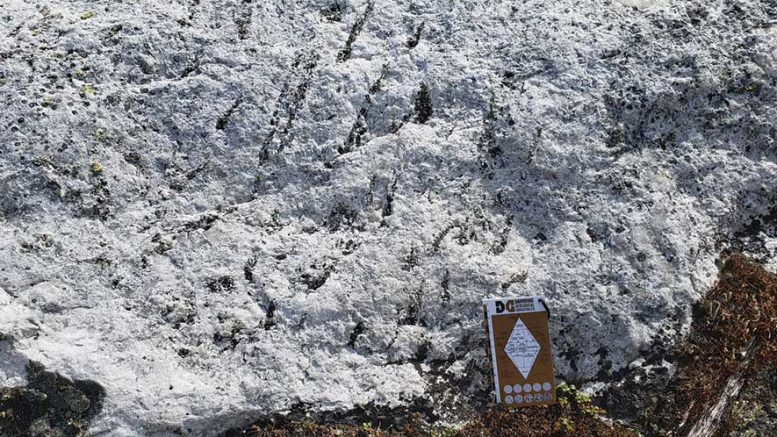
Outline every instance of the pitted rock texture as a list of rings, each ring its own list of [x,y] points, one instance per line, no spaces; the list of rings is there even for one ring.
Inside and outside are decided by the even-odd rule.
[[[427,401],[445,418],[445,411],[490,390],[479,300],[488,296],[543,294],[552,305],[555,363],[559,377],[577,383],[604,384],[657,342],[672,342],[688,328],[691,306],[713,283],[720,251],[742,249],[773,265],[777,257],[776,149],[777,5],[772,1],[348,1],[155,0],[123,1],[0,0],[0,330],[15,359],[0,365],[0,385],[24,385],[23,361],[29,358],[66,377],[96,381],[107,393],[91,432],[121,436],[211,435],[261,416],[302,408],[311,411],[347,410],[364,404],[395,406]]]

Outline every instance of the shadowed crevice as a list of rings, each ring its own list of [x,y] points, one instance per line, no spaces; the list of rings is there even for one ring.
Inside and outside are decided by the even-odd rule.
[[[51,436],[74,437],[83,435],[89,427],[91,420],[101,412],[106,393],[103,387],[95,381],[87,380],[72,380],[57,373],[46,371],[42,364],[30,360],[26,368],[28,385],[22,387],[0,388],[0,436]]]

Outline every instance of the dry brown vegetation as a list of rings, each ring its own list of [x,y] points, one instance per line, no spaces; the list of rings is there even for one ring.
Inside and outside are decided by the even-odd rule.
[[[717,431],[710,430],[706,435],[728,435],[729,431],[742,428],[737,412],[736,395],[723,394],[729,380],[739,379],[744,385],[741,394],[753,388],[749,385],[764,375],[777,372],[777,275],[770,273],[757,263],[741,255],[733,255],[722,265],[717,283],[694,308],[693,320],[689,335],[666,357],[675,364],[675,373],[663,379],[636,382],[632,380],[619,389],[622,394],[610,406],[625,402],[637,415],[629,420],[646,436],[661,436],[665,435],[684,436],[725,396],[721,424]]]
[[[560,385],[558,389],[559,404],[544,407],[524,408],[519,410],[497,409],[484,413],[461,429],[452,434],[459,437],[507,436],[567,436],[572,435],[584,437],[635,437],[639,434],[617,423],[607,423],[602,417],[605,411],[593,405],[591,398],[566,385]]]
[[[256,425],[240,434],[253,437],[287,437],[306,436],[329,437],[396,437],[400,436],[417,437],[425,436],[434,437],[528,436],[537,437],[557,437],[573,435],[587,437],[636,437],[637,433],[620,425],[604,421],[601,416],[605,412],[592,404],[591,398],[579,392],[573,387],[561,384],[558,389],[559,404],[514,410],[503,408],[496,408],[481,414],[460,429],[434,427],[425,423],[420,415],[412,419],[410,423],[398,429],[385,430],[375,429],[369,422],[361,425],[343,424],[319,424],[305,421],[288,423],[281,425],[260,426]]]
[[[745,382],[757,374],[770,369],[777,371],[777,275],[770,273],[754,262],[740,255],[735,255],[728,260],[721,271],[718,282],[697,308],[690,337],[679,350],[679,362],[680,366],[678,398],[679,404],[687,407],[677,413],[688,414],[684,424],[678,431],[682,436],[689,428],[719,396],[728,379],[743,366],[746,358],[750,358],[747,367],[743,369]],[[726,433],[725,425],[718,434]]]

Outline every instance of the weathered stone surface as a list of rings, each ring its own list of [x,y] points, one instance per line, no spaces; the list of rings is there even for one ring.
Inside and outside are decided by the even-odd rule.
[[[102,387],[93,381],[83,380],[72,381],[55,373],[46,371],[43,366],[35,362],[30,362],[26,367],[28,385],[24,387],[0,388],[0,436],[58,437],[76,437],[84,435],[88,430],[90,419],[100,412],[105,393]]]
[[[777,246],[775,103],[777,5],[768,1],[596,1],[586,2],[374,1],[46,1],[0,0],[0,286],[0,333],[14,340],[10,364],[0,363],[0,384],[21,386],[20,362],[30,358],[68,377],[95,380],[108,394],[92,429],[118,435],[208,435],[260,416],[300,408],[322,412],[371,403],[393,407],[427,398],[440,412],[446,408],[438,375],[470,394],[488,390],[478,300],[489,295],[544,294],[553,305],[556,364],[560,377],[580,383],[604,383],[657,342],[671,342],[688,327],[691,306],[715,279],[715,260],[725,248],[743,249],[773,263]]]

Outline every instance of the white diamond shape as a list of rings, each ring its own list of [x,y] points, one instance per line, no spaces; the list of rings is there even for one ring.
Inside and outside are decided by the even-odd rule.
[[[508,340],[504,350],[525,379],[527,378],[538,355],[540,350],[540,345],[519,317]]]

